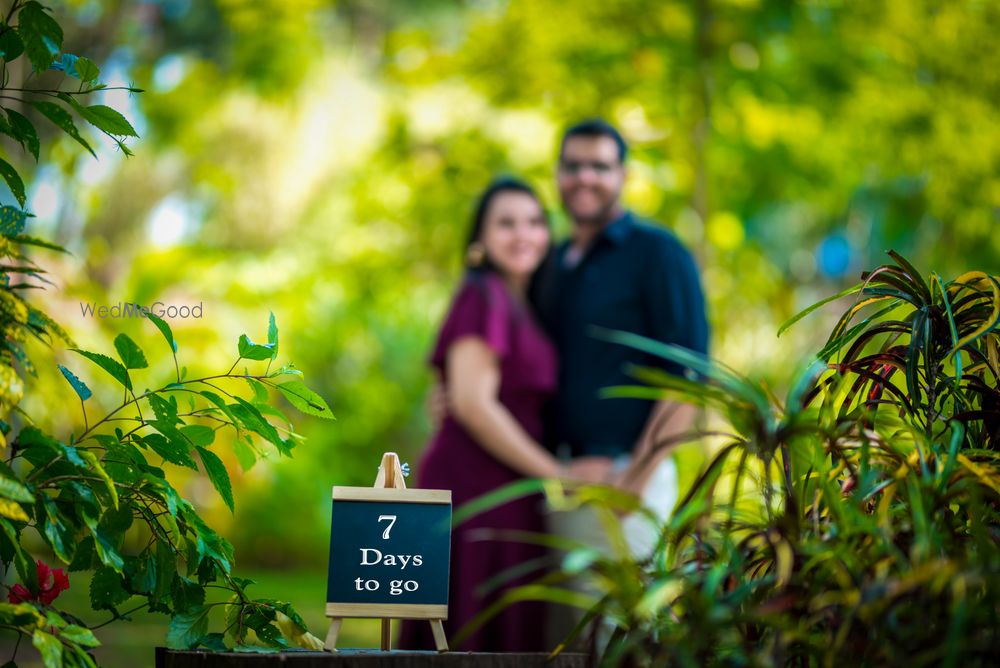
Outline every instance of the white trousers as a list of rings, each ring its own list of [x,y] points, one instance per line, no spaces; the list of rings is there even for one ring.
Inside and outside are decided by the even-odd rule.
[[[621,520],[622,532],[632,558],[639,560],[647,558],[655,547],[678,499],[677,469],[673,457],[667,456],[659,463],[647,484],[642,497],[643,505],[650,510],[655,517],[655,522],[644,514],[632,513]],[[583,507],[569,511],[551,511],[546,514],[549,534],[569,539],[607,554],[611,553],[609,542],[601,524],[592,507]],[[582,610],[553,604],[550,608],[548,638],[552,647],[565,638],[584,614]],[[567,586],[577,591],[594,593],[583,579],[576,578],[568,582]],[[623,469],[629,462],[628,456],[616,460],[616,469]]]

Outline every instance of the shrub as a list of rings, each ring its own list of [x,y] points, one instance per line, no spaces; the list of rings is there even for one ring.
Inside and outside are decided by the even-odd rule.
[[[622,549],[603,555],[582,548],[567,555],[565,565],[583,564],[596,601],[585,620],[602,617],[610,633],[600,661],[605,665],[795,665],[990,665],[1000,647],[996,616],[1000,601],[1000,459],[998,453],[1000,280],[982,272],[971,272],[946,282],[932,273],[926,280],[902,257],[892,252],[892,261],[863,276],[863,283],[840,295],[857,294],[856,302],[845,312],[818,357],[783,402],[735,372],[676,348],[618,332],[608,337],[698,370],[698,382],[646,369],[634,370],[644,386],[610,389],[611,396],[669,397],[705,406],[722,415],[727,425],[716,453],[661,531],[661,542],[649,560],[635,561]]]

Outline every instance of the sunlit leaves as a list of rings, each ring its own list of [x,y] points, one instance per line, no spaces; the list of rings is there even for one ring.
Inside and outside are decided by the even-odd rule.
[[[26,486],[17,480],[0,475],[0,496],[15,501],[29,503],[33,503],[35,500],[34,496]]]
[[[25,512],[18,502],[0,498],[0,517],[4,517],[15,521],[28,523],[30,518]]]
[[[126,334],[122,333],[115,338],[114,343],[116,349],[126,369],[140,369],[148,367],[148,363],[142,351],[136,343],[129,337]]]
[[[323,398],[300,381],[294,380],[278,384],[277,388],[294,407],[304,413],[328,419],[334,419],[334,415]]]
[[[34,631],[32,635],[32,643],[39,652],[41,656],[45,668],[62,668],[63,664],[63,646],[59,639],[54,636],[40,629]]]
[[[71,350],[92,361],[104,370],[127,389],[132,390],[132,385],[126,367],[117,361],[105,355],[74,348]]]
[[[234,510],[234,502],[232,488],[228,473],[224,465],[215,453],[205,448],[198,446],[196,449],[201,457],[207,475],[214,486],[232,513]]]
[[[239,337],[238,348],[239,356],[244,359],[255,360],[265,360],[272,359],[276,354],[276,344],[269,343],[265,344],[255,344],[245,333]]]
[[[148,313],[146,317],[152,322],[161,333],[169,345],[173,353],[177,353],[177,345],[170,327],[163,319],[152,313]]]

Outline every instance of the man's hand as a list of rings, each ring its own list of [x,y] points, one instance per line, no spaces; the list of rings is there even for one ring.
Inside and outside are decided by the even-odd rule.
[[[565,468],[565,475],[567,479],[590,483],[608,483],[612,476],[614,461],[610,458],[597,456],[575,457]]]

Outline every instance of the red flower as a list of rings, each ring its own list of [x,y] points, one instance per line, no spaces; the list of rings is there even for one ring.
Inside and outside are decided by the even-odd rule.
[[[52,569],[39,559],[36,564],[39,591],[35,594],[30,591],[22,584],[17,584],[11,587],[8,597],[10,603],[19,603],[33,601],[38,601],[45,605],[50,605],[61,593],[69,588],[69,581],[65,572],[61,569]]]

